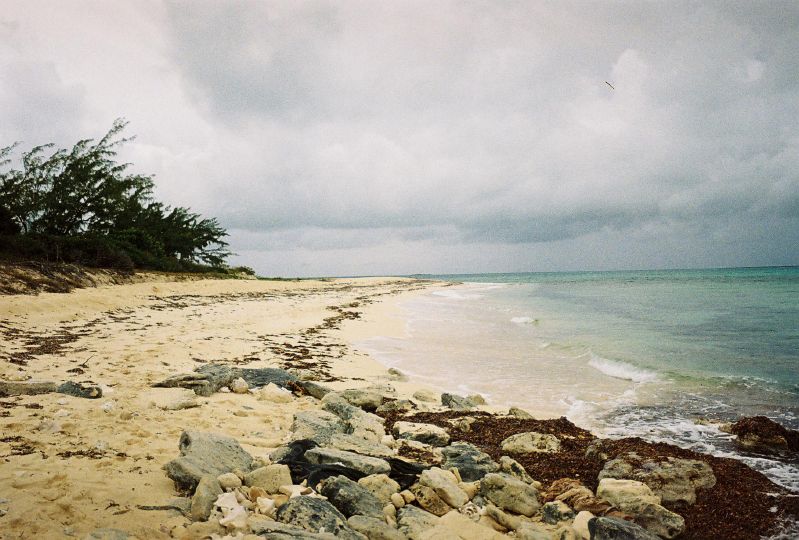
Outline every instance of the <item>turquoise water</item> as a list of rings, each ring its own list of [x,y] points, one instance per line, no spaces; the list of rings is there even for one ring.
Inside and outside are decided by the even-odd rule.
[[[575,422],[606,436],[637,436],[676,443],[702,451],[743,459],[785,486],[799,490],[799,469],[797,463],[754,454],[741,455],[717,423],[745,415],[764,414],[789,426],[799,428],[799,267],[610,272],[491,274],[427,276],[453,284],[404,302],[408,335],[401,339],[377,338],[363,345],[381,361],[403,369],[422,381],[442,389],[482,393],[495,406],[519,405],[546,415],[565,415]]]

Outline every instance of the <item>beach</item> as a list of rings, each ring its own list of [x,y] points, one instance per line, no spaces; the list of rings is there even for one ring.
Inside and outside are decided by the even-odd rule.
[[[0,382],[22,384],[75,382],[83,389],[99,389],[101,396],[78,397],[62,390],[33,395],[10,395],[0,398],[0,538],[82,538],[102,528],[123,531],[131,538],[206,538],[208,529],[195,529],[180,508],[187,500],[163,467],[178,456],[178,442],[184,430],[212,433],[235,439],[252,458],[271,464],[271,453],[293,441],[296,413],[330,410],[331,401],[310,396],[316,386],[289,385],[295,395],[277,399],[254,388],[232,393],[227,386],[205,396],[184,387],[154,384],[209,366],[222,365],[234,370],[280,369],[335,394],[346,389],[367,388],[386,402],[413,401],[414,414],[432,414],[424,422],[449,426],[446,419],[472,414],[506,413],[509,397],[482,405],[477,398],[458,414],[454,405],[442,406],[440,385],[431,387],[423,378],[408,377],[380,363],[359,345],[374,339],[407,339],[409,326],[399,306],[435,291],[450,291],[450,283],[400,278],[368,278],[309,280],[204,280],[174,282],[155,276],[144,282],[83,288],[64,293],[0,295]],[[560,425],[566,435],[582,442],[574,449],[582,454],[593,437],[563,420],[558,424],[541,424],[543,431]],[[511,420],[525,426],[553,416],[552,411],[529,408],[525,410],[537,420]],[[468,422],[452,426],[449,434],[470,439]],[[401,416],[384,413],[388,433]],[[459,383],[454,377],[446,390],[458,391]],[[763,486],[780,489],[762,477]],[[557,532],[558,527],[543,525],[546,531]]]

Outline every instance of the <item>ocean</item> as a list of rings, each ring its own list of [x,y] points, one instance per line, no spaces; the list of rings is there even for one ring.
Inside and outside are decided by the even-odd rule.
[[[554,416],[564,416],[604,437],[639,436],[652,441],[665,441],[703,452],[740,459],[782,485],[799,492],[799,462],[739,450],[719,425],[742,416],[765,415],[793,429],[799,428],[799,267],[771,267],[695,270],[488,274],[416,276],[463,284],[442,288],[411,298],[400,305],[407,320],[406,337],[376,337],[359,344],[379,360],[441,390],[482,394],[490,404],[502,407],[514,405]]]

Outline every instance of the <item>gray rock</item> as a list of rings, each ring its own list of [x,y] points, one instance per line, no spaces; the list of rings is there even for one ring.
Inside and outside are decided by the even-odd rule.
[[[516,433],[502,441],[501,446],[503,452],[522,454],[545,453],[554,453],[559,451],[560,447],[560,442],[554,435],[535,432]]]
[[[379,443],[385,434],[384,419],[374,414],[366,412],[359,408],[352,405],[339,395],[335,393],[329,393],[322,400],[323,408],[339,417],[346,424],[345,432],[376,443]]]
[[[344,433],[346,426],[338,416],[326,411],[310,410],[295,413],[291,428],[294,440],[303,439],[309,439],[321,445],[325,445],[329,443],[334,433]]]
[[[388,504],[391,500],[391,495],[399,493],[400,489],[400,484],[385,474],[378,474],[366,476],[358,480],[358,484],[374,495],[384,505]]]
[[[514,477],[526,483],[531,484],[535,481],[531,477],[520,463],[513,459],[507,456],[501,456],[499,462],[499,470],[504,473]]]
[[[604,499],[617,507],[622,511],[632,516],[636,522],[650,532],[667,539],[674,538],[685,530],[684,518],[660,505],[660,497],[653,493],[646,484],[632,480],[621,480],[605,478],[600,481],[597,490],[597,497]]]
[[[101,387],[82,385],[74,382],[68,381],[58,386],[56,392],[76,397],[91,399],[96,399],[101,398],[103,394]]]
[[[389,368],[387,371],[390,379],[397,381],[404,382],[408,380],[407,376],[399,370],[395,368]]]
[[[352,529],[365,535],[370,540],[405,540],[407,537],[399,531],[386,523],[384,519],[374,518],[360,515],[356,515],[348,518],[348,524]]]
[[[443,468],[448,469],[453,467],[457,468],[463,481],[466,482],[472,482],[483,478],[486,474],[497,472],[500,468],[498,464],[492,460],[489,455],[481,451],[475,446],[469,443],[459,441],[441,450],[444,457]]]
[[[155,387],[178,387],[191,389],[198,395],[207,397],[218,391],[221,388],[231,383],[238,375],[234,369],[229,366],[218,364],[206,364],[196,369],[194,373],[177,375],[168,378],[152,385]]]
[[[452,410],[461,411],[473,410],[477,407],[472,401],[464,397],[455,394],[447,393],[443,393],[441,396],[441,404]]]
[[[397,399],[393,400],[390,400],[386,402],[379,406],[376,410],[377,413],[400,412],[407,412],[415,409],[416,407],[411,400],[404,399]]]
[[[307,394],[317,399],[321,400],[324,396],[333,390],[329,388],[311,381],[301,381],[299,380],[295,382],[299,386],[304,389]]]
[[[441,499],[450,506],[454,508],[459,508],[469,502],[470,498],[458,485],[457,480],[453,473],[449,472],[437,467],[433,467],[422,472],[419,479],[419,484],[432,488]]]
[[[373,391],[362,389],[348,389],[340,392],[340,395],[348,402],[352,405],[360,408],[366,411],[373,412],[383,403],[383,398],[381,394]]]
[[[484,476],[481,482],[480,494],[501,509],[530,517],[534,515],[540,508],[537,489],[515,478],[500,474],[492,473]]]
[[[355,515],[362,515],[382,519],[384,503],[379,500],[369,491],[357,483],[344,476],[330,477],[322,482],[320,493],[324,496],[343,514],[348,517]]]
[[[252,468],[253,458],[239,444],[235,439],[220,435],[190,431],[184,431],[181,435],[179,443],[180,457],[167,463],[165,467],[167,475],[173,480],[179,489],[188,490],[194,490],[203,476],[209,475],[215,478],[224,473],[231,472],[237,469],[247,473]]]
[[[389,473],[391,469],[389,463],[383,459],[359,455],[354,453],[330,448],[322,448],[316,447],[305,452],[305,457],[310,463],[319,464],[329,464],[338,463],[350,468],[360,471],[367,475],[372,474]]]
[[[262,488],[271,494],[278,493],[280,487],[286,485],[293,485],[289,467],[287,465],[275,463],[262,467],[256,469],[246,475],[244,481],[246,486]]]
[[[658,536],[651,533],[637,524],[611,517],[594,517],[587,522],[591,540],[659,540]]]
[[[413,398],[418,401],[427,402],[434,402],[438,401],[438,396],[433,392],[429,390],[421,389],[413,393]]]
[[[56,391],[56,382],[40,381],[28,380],[30,381],[0,381],[0,397],[5,397],[21,395],[36,395],[54,392]]]
[[[537,525],[532,523],[525,522],[519,526],[519,528],[515,530],[517,540],[551,540],[555,539],[560,540],[560,536],[556,536],[555,533],[551,533]]]
[[[85,536],[83,540],[128,540],[129,536],[127,532],[113,528],[101,528],[93,531]]]
[[[403,533],[411,540],[420,540],[425,531],[435,526],[440,521],[438,517],[417,507],[411,505],[407,505],[397,511],[397,517],[398,529]]]
[[[518,407],[513,406],[509,410],[508,415],[523,419],[532,419],[534,418],[531,414],[524,410]]]
[[[542,511],[542,520],[546,523],[554,525],[558,524],[559,522],[573,519],[575,515],[574,511],[562,501],[552,501],[544,504]]]
[[[445,429],[431,424],[407,422],[400,421],[395,423],[392,430],[395,437],[399,439],[412,440],[435,446],[445,446],[449,441],[449,436]]]
[[[650,460],[642,462],[636,454],[627,454],[616,459],[608,461],[598,476],[600,480],[605,478],[626,479],[636,480],[644,483],[651,488],[654,493],[661,497],[662,503],[679,503],[694,504],[696,500],[696,490],[710,488],[715,485],[716,479],[712,469],[707,463],[697,460],[670,458],[658,462]]]
[[[270,383],[272,383],[283,388],[288,388],[290,384],[298,381],[298,378],[285,370],[277,368],[244,368],[235,370],[236,377],[240,377],[246,381],[250,388],[265,386]]]
[[[252,533],[270,540],[335,540],[336,536],[331,533],[314,533],[301,528],[289,525],[265,518],[249,518],[248,524]]]
[[[329,447],[365,455],[384,458],[388,457],[392,457],[396,454],[392,449],[382,444],[373,442],[356,436],[343,433],[333,433],[328,443]]]
[[[318,533],[324,528],[324,532],[329,532],[340,538],[351,539],[362,538],[361,535],[352,530],[348,525],[345,516],[338,511],[331,503],[321,498],[304,496],[299,496],[290,499],[277,510],[276,521],[304,529],[311,532]]]
[[[211,476],[203,476],[200,480],[191,501],[190,514],[191,519],[195,521],[206,521],[210,515],[213,509],[214,503],[223,490],[218,480]]]

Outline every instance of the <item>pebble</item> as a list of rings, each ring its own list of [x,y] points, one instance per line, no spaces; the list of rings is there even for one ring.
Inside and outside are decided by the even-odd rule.
[[[101,405],[101,408],[104,412],[108,413],[112,411],[114,409],[115,405],[113,401],[107,401]]]
[[[249,386],[243,378],[239,377],[231,382],[229,386],[230,390],[234,393],[241,394],[245,394],[249,392]]]
[[[403,507],[404,505],[405,507],[406,502],[403,496],[399,493],[395,493],[390,496],[390,498],[392,503],[394,507],[398,509]]]
[[[222,488],[226,490],[234,489],[238,488],[242,486],[242,482],[240,478],[235,474],[231,472],[223,474],[217,477],[217,480]]]

